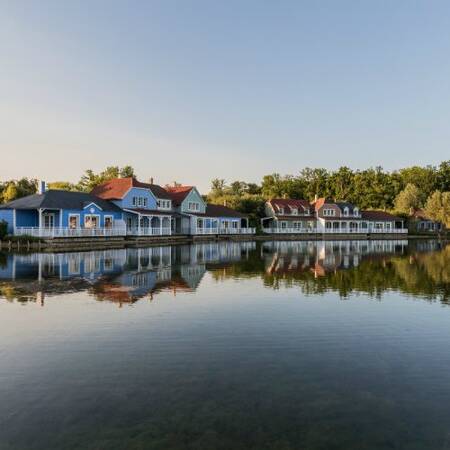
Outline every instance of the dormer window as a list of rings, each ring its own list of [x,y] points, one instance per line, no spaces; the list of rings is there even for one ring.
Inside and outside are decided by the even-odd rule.
[[[359,210],[358,208],[354,208],[354,217],[358,217],[359,215]]]
[[[331,216],[335,216],[335,210],[333,209],[324,209],[323,211],[323,215],[326,216],[330,217]]]
[[[158,198],[157,203],[158,209],[162,209],[167,210],[171,209],[171,200],[159,199]]]
[[[278,207],[279,211],[280,214],[284,214],[284,208],[282,207]]]
[[[349,209],[350,208],[346,207],[344,209],[344,216],[349,216]]]
[[[291,208],[291,214],[294,215],[298,215],[298,209],[296,208]]]

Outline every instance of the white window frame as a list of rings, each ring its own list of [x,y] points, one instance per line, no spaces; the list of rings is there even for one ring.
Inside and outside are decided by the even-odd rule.
[[[81,227],[80,222],[80,214],[72,213],[68,215],[68,224],[67,224],[69,229],[76,229]],[[71,218],[75,218],[76,220],[76,227],[74,228],[72,228],[70,222],[71,222]]]
[[[100,215],[98,214],[85,214],[83,224],[84,224],[84,228],[91,229],[96,229],[100,228]],[[93,218],[91,217],[96,217],[97,219],[97,226],[93,228],[94,227],[86,227],[86,219],[89,218]]]
[[[107,229],[106,228],[106,219],[111,219],[111,228],[115,227],[114,226],[114,216],[112,215],[104,215],[103,220],[103,228]]]
[[[42,214],[43,224],[42,223],[44,229],[50,229],[55,228],[55,213],[50,213],[46,212]],[[53,224],[54,225],[46,227],[45,222],[46,218],[50,218],[51,216]]]

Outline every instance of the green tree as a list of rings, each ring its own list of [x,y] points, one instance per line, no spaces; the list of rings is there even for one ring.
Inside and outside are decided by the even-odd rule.
[[[85,173],[81,178],[77,186],[78,190],[86,192],[90,192],[93,188],[109,180],[121,177],[130,176],[134,176],[134,169],[130,166],[126,166],[121,169],[117,166],[109,166],[103,171],[98,174],[94,173],[91,169],[85,171]]]
[[[427,200],[426,204],[424,209],[427,216],[433,220],[445,224],[449,229],[450,225],[450,192],[445,192],[435,191]]]
[[[16,199],[19,198],[19,192],[15,183],[14,182],[10,182],[7,186],[3,193],[3,203],[7,203]]]
[[[412,210],[418,209],[422,207],[422,194],[416,186],[412,184],[408,184],[403,191],[398,194],[395,200],[395,210],[398,212],[407,214]]]

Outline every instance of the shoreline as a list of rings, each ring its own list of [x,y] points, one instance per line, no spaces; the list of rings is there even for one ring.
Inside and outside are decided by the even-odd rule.
[[[122,237],[110,238],[59,238],[39,242],[31,241],[0,241],[0,251],[36,252],[34,251],[55,252],[86,251],[91,250],[118,249],[130,247],[145,247],[162,246],[197,243],[202,242],[213,242],[274,241],[319,241],[342,240],[417,240],[428,239],[447,240],[448,236],[441,237],[436,235],[414,235],[390,233],[370,234],[327,234],[317,233],[319,234],[284,234],[246,235],[203,235],[191,236],[183,235],[128,238]]]

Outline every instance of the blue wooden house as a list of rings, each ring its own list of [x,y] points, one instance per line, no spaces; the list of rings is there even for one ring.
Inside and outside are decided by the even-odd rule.
[[[171,235],[174,212],[172,208],[172,200],[170,195],[163,187],[151,183],[145,183],[141,182],[132,177],[109,180],[93,189],[92,194],[105,200],[112,202],[122,209],[128,235],[144,236],[161,235]]]
[[[25,235],[48,238],[57,237],[124,236],[126,232],[123,216],[123,211],[116,204],[87,193],[56,190],[42,190],[40,193],[21,198],[0,206],[0,221],[7,221],[8,233],[14,235]]]

